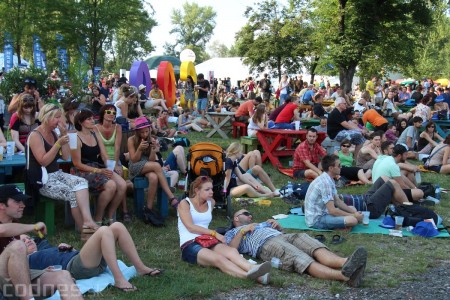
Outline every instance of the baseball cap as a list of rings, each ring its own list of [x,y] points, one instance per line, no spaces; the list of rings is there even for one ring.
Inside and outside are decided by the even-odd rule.
[[[31,198],[30,196],[26,195],[15,185],[9,184],[10,185],[6,185],[0,186],[0,203],[7,203],[8,199],[12,199],[18,202],[22,201],[24,203],[28,202]]]
[[[342,97],[337,97],[334,104],[336,105],[334,106],[336,106],[342,103],[346,103],[345,99]]]
[[[443,95],[440,95],[436,97],[435,102],[436,103],[443,102],[445,100]]]
[[[138,88],[139,90],[140,91],[146,89],[146,86],[144,84],[140,84]]]
[[[391,229],[395,227],[395,223],[394,219],[390,216],[387,216],[383,219],[382,224],[379,225],[379,226],[384,228]]]
[[[412,231],[413,234],[418,235],[424,237],[433,237],[438,235],[439,233],[439,231],[434,227],[433,223],[429,222],[421,221],[423,222],[418,222]]]
[[[152,126],[151,125],[149,121],[146,117],[143,116],[138,118],[135,121],[135,129],[140,129],[148,127]]]

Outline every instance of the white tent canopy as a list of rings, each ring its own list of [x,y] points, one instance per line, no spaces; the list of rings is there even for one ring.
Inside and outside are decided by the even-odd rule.
[[[230,77],[231,82],[233,86],[236,86],[238,81],[244,80],[247,77],[256,75],[250,73],[250,68],[243,63],[240,57],[232,57],[228,58],[214,58],[206,61],[195,66],[197,74],[202,73],[205,75],[205,78],[208,78],[209,71],[214,71],[214,76],[216,79]]]

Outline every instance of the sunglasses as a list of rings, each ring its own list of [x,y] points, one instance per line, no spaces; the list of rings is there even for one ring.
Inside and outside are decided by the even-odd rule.
[[[347,148],[351,147],[351,145],[340,145],[343,147]]]
[[[237,215],[236,217],[240,216],[241,215],[248,216],[246,217],[251,216],[253,215],[249,212],[247,210],[246,212],[242,212],[242,213]]]
[[[36,84],[36,81],[32,79],[26,79],[25,78],[24,83],[28,84],[26,83],[30,83],[34,85]]]
[[[116,111],[112,110],[105,110],[105,113],[108,114],[116,115],[118,113]]]

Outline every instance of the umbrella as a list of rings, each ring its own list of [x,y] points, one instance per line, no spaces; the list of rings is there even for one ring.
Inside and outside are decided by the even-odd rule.
[[[395,80],[395,83],[398,84],[399,84],[405,80],[405,79],[402,78],[400,79]]]
[[[438,83],[443,86],[448,86],[449,84],[449,80],[445,78],[441,78],[436,80],[433,82]]]
[[[402,85],[406,85],[411,84],[416,82],[416,80],[412,78],[407,78],[409,79],[405,79],[401,82],[399,83]]]

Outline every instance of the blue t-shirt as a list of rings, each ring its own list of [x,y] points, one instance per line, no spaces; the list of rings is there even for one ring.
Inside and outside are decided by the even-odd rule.
[[[47,249],[46,249],[35,252],[29,255],[29,265],[30,269],[42,270],[50,266],[57,265],[61,265],[64,270],[67,268],[67,265],[71,259],[79,253],[79,251],[61,252],[59,251],[58,247],[52,247]]]

